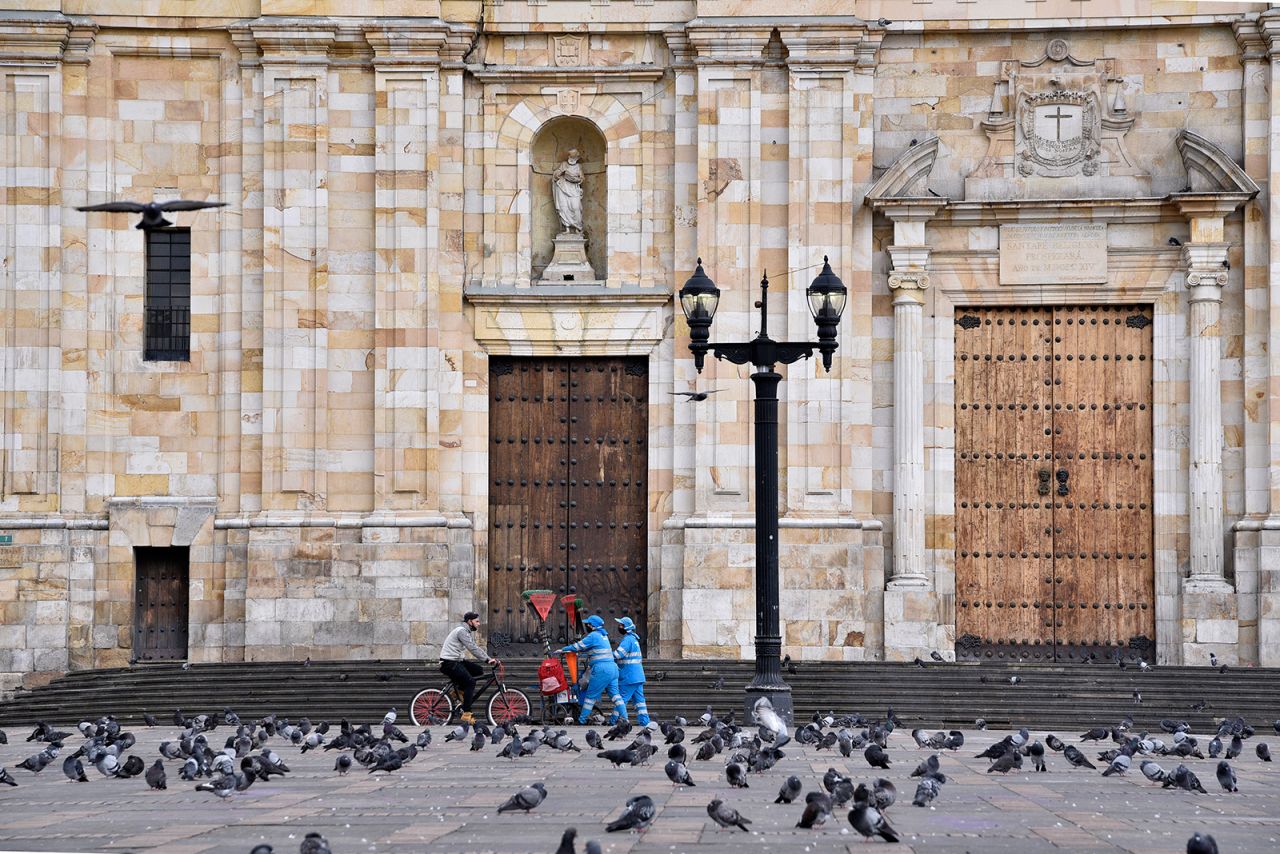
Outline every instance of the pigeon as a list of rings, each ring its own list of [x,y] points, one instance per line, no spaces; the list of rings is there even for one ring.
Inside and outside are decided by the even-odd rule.
[[[739,788],[745,788],[749,787],[746,778],[746,771],[743,766],[735,762],[726,766],[726,776],[729,783],[732,787]]]
[[[1102,772],[1102,776],[1124,775],[1129,769],[1131,765],[1131,759],[1129,755],[1122,752],[1115,756],[1111,761],[1107,769]]]
[[[719,799],[713,799],[707,806],[707,813],[720,828],[736,827],[749,832],[748,825],[752,822],[742,816],[734,809],[726,805]]]
[[[674,744],[668,751],[668,759],[684,764],[687,759],[687,752],[685,748],[682,744]]]
[[[142,715],[143,720],[147,727],[154,727],[158,725],[157,720],[154,715],[144,711]]]
[[[18,784],[8,771],[7,768],[0,767],[0,783],[11,786],[18,786]]]
[[[932,775],[923,777],[917,786],[916,792],[912,802],[913,806],[922,807],[928,806],[939,794],[941,789],[941,783],[939,779]]]
[[[717,393],[721,389],[712,389],[705,391],[673,391],[672,394],[686,397],[689,402],[696,402],[704,401],[712,394]]]
[[[930,655],[931,659],[937,662],[945,662],[944,658],[937,650],[931,651]]]
[[[132,778],[143,772],[145,766],[142,760],[135,755],[130,755],[119,769],[118,776],[125,778]]]
[[[799,778],[794,775],[790,775],[784,782],[780,788],[778,795],[773,803],[784,803],[788,804],[792,803],[799,794],[802,788],[802,784]]]
[[[151,789],[164,790],[167,788],[166,777],[163,760],[157,759],[153,765],[147,769],[144,778]]]
[[[230,796],[235,789],[236,780],[234,776],[230,776],[223,774],[219,774],[213,778],[210,782],[197,784],[194,790],[198,791],[211,792],[217,796],[224,799]]]
[[[1062,752],[1066,746],[1055,734],[1048,734],[1045,739],[1046,745],[1051,749],[1057,752]]]
[[[350,770],[352,763],[352,758],[350,754],[342,753],[336,757],[334,768],[340,775],[344,775]]]
[[[830,816],[833,806],[833,802],[829,796],[821,792],[810,792],[806,797],[806,805],[801,817],[796,826],[802,828],[809,829],[822,826]]]
[[[1140,769],[1145,777],[1154,782],[1164,782],[1168,774],[1159,764],[1152,760],[1144,760],[1140,765]]]
[[[1187,854],[1218,854],[1219,850],[1215,840],[1211,835],[1196,832],[1189,839],[1186,846],[1186,850]]]
[[[1190,792],[1207,793],[1197,776],[1184,765],[1179,764],[1172,774],[1166,774],[1163,786],[1167,788],[1180,788]]]
[[[1240,755],[1243,749],[1242,739],[1238,735],[1234,735],[1229,745],[1226,750],[1225,755],[1227,759],[1235,759]]]
[[[497,813],[502,813],[508,811],[521,810],[527,813],[539,805],[546,797],[546,790],[544,784],[539,781],[522,789],[508,799],[505,803],[498,807]]]
[[[1080,741],[1099,741],[1108,737],[1111,733],[1110,728],[1104,727],[1097,727],[1086,732],[1080,736]]]
[[[668,761],[665,766],[665,772],[667,776],[675,786],[696,786],[690,774],[685,765],[673,759]]]
[[[938,754],[932,754],[924,760],[920,762],[916,769],[912,772],[911,777],[923,777],[938,771],[940,766],[939,758]]]
[[[1064,756],[1071,765],[1075,767],[1086,767],[1092,769],[1096,768],[1081,751],[1073,745],[1066,745],[1063,751]]]
[[[887,842],[894,843],[899,842],[899,838],[882,813],[865,802],[857,802],[848,815],[848,819],[853,828],[865,838],[879,836]]]
[[[577,829],[574,827],[569,827],[563,832],[559,846],[556,850],[555,854],[576,854],[575,841],[577,834]]]
[[[62,769],[65,776],[70,780],[74,782],[88,782],[83,765],[79,758],[74,754],[66,757],[63,764]]]
[[[1220,760],[1217,766],[1216,773],[1217,780],[1224,791],[1231,793],[1238,792],[1237,779],[1234,771],[1226,760]]]
[[[638,795],[629,798],[622,814],[606,826],[606,832],[615,832],[625,830],[632,830],[643,831],[650,825],[656,814],[656,807],[652,798],[646,795]]]
[[[327,839],[317,832],[308,832],[300,846],[300,854],[331,854],[331,850]]]
[[[1022,765],[1022,756],[1020,752],[1016,751],[1009,751],[994,759],[987,771],[988,774],[995,772],[1005,774],[1016,768],[1020,769]]]
[[[975,725],[978,730],[982,731],[986,730],[988,725],[986,720],[982,718],[975,719]]]
[[[869,765],[874,768],[878,768],[886,770],[890,767],[891,763],[887,755],[881,746],[877,744],[870,744],[864,752],[864,756]]]
[[[1271,762],[1272,759],[1269,747],[1266,742],[1261,742],[1256,745],[1255,752],[1259,759],[1264,762]]]
[[[724,686],[724,676],[719,676],[708,686],[712,690],[722,690]]]
[[[95,205],[75,207],[78,212],[125,212],[142,214],[141,220],[134,228],[146,230],[169,227],[174,224],[162,216],[164,212],[200,210],[210,208],[223,207],[226,203],[174,199],[162,202],[139,203],[128,201],[109,202]],[[184,662],[183,670],[189,669],[190,662]]]
[[[604,748],[600,735],[593,729],[589,729],[585,734],[585,740],[588,745],[594,749],[599,750],[603,750]]]
[[[1044,746],[1037,740],[1028,746],[1026,750],[1027,754],[1031,757],[1034,768],[1036,772],[1047,772],[1047,767],[1044,757]]]

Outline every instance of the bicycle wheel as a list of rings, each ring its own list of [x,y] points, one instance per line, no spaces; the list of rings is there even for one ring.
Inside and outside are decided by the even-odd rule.
[[[448,696],[439,689],[426,689],[416,695],[410,705],[410,715],[414,725],[422,727],[447,723],[452,713],[453,704]]]
[[[522,692],[516,689],[507,688],[497,692],[491,698],[488,705],[488,718],[492,725],[504,724],[529,715],[531,706],[527,696]]]

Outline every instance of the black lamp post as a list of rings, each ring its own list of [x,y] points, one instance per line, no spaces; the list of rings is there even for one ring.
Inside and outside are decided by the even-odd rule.
[[[782,378],[773,368],[778,363],[789,364],[812,356],[815,349],[820,353],[825,371],[829,371],[837,343],[838,324],[847,300],[847,290],[824,257],[823,269],[806,290],[807,300],[818,329],[818,342],[778,342],[767,336],[767,275],[761,280],[761,326],[759,334],[748,342],[711,344],[710,331],[721,293],[699,264],[680,292],[680,301],[690,329],[690,347],[698,373],[702,372],[706,352],[736,364],[750,363],[756,368],[750,377],[755,384],[756,580],[756,664],[754,678],[746,688],[746,713],[749,721],[756,700],[767,695],[777,713],[790,723],[793,716],[791,691],[780,672],[778,478],[778,385]]]

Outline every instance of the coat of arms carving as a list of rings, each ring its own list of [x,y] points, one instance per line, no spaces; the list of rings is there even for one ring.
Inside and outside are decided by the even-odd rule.
[[[552,36],[552,56],[554,65],[558,67],[570,67],[587,65],[585,38],[575,35]]]
[[[1079,195],[1141,195],[1149,191],[1150,177],[1134,166],[1124,144],[1124,135],[1134,126],[1135,116],[1127,104],[1125,80],[1116,74],[1114,59],[1082,60],[1073,57],[1065,39],[1051,39],[1040,57],[1031,61],[1004,61],[993,84],[991,105],[982,127],[989,139],[988,155],[966,179],[966,198],[1029,197],[1067,197]]]

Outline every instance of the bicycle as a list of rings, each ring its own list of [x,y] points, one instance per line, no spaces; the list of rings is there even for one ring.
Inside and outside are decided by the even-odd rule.
[[[479,697],[492,686],[497,685],[498,689],[487,704],[487,714],[490,724],[495,726],[528,716],[532,708],[527,695],[517,689],[507,687],[504,680],[505,667],[500,661],[476,686],[475,698]],[[455,707],[460,706],[462,698],[457,687],[446,677],[445,683],[439,688],[428,688],[416,694],[410,704],[410,716],[415,726],[444,725],[451,720]]]

